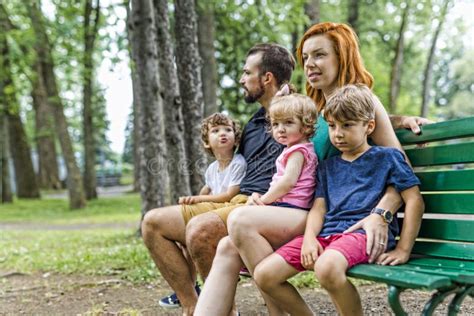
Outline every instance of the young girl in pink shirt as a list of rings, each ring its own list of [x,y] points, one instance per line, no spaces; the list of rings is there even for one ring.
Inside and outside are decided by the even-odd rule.
[[[258,201],[262,204],[284,207],[296,208],[309,210],[312,204],[313,194],[315,187],[315,176],[317,164],[317,159],[312,142],[309,140],[315,132],[315,122],[317,118],[317,112],[315,104],[309,97],[294,93],[274,97],[268,113],[272,135],[276,141],[286,147],[276,161],[276,172],[273,177],[269,189],[265,194],[253,193],[252,197],[254,201]],[[289,86],[285,86],[281,91],[290,90]]]

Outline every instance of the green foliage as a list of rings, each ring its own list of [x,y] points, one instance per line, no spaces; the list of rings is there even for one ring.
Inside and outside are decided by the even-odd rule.
[[[17,200],[12,204],[0,204],[0,222],[25,222],[49,224],[72,224],[95,223],[124,223],[137,222],[137,227],[140,216],[140,200],[138,194],[128,194],[123,196],[111,198],[102,198],[90,201],[85,209],[79,211],[71,212],[68,206],[67,200],[57,199],[31,200]]]

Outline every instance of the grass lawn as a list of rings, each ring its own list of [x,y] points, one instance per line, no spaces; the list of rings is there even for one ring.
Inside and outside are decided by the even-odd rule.
[[[11,204],[0,204],[0,222],[8,222],[12,223],[27,222],[55,224],[70,224],[93,223],[111,223],[138,222],[140,218],[140,198],[138,194],[126,194],[119,197],[107,198],[102,198],[88,202],[86,208],[78,210],[70,210],[68,206],[68,201],[64,199],[23,200],[16,200]]]

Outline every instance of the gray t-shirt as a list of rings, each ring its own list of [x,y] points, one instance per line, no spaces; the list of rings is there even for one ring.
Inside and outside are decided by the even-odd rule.
[[[219,171],[218,160],[211,163],[207,169],[205,175],[205,182],[207,186],[211,189],[211,195],[215,195],[226,192],[229,187],[239,185],[244,177],[245,176],[247,164],[243,156],[239,154],[235,154],[231,162],[223,171]]]

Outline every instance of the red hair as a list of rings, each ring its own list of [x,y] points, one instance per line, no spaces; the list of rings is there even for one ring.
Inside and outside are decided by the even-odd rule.
[[[297,50],[297,58],[299,63],[304,67],[302,52],[304,42],[309,38],[316,35],[325,35],[328,39],[332,41],[335,52],[338,58],[339,67],[338,72],[338,87],[348,84],[364,84],[370,88],[373,86],[373,77],[366,69],[360,54],[357,35],[352,28],[345,24],[341,23],[324,22],[315,24],[308,29],[300,40]],[[311,97],[315,102],[319,113],[326,105],[326,100],[321,90],[315,89],[307,82],[306,87],[307,95]]]

